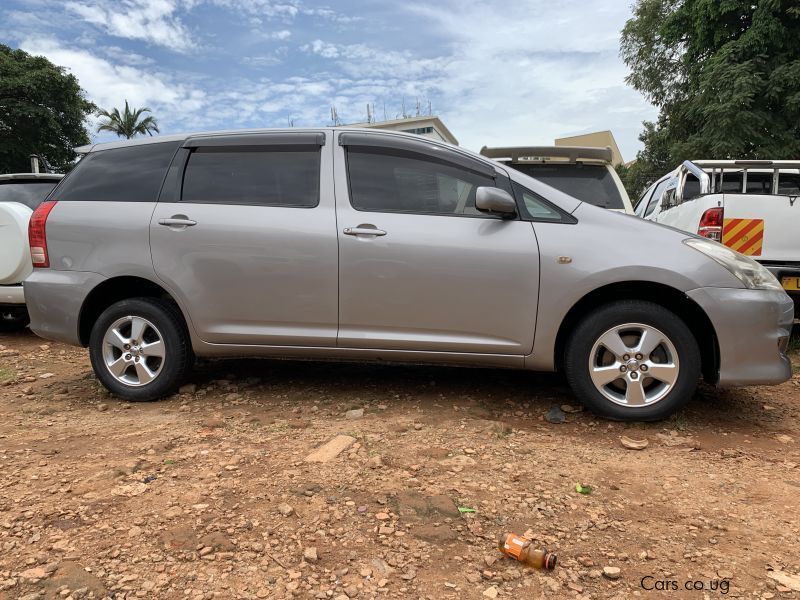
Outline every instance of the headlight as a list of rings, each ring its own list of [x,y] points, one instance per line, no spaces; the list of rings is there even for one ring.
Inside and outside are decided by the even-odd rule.
[[[748,289],[771,290],[783,290],[782,286],[771,272],[753,259],[732,250],[724,245],[704,239],[691,238],[683,240],[683,243],[708,256],[724,267],[744,284]]]

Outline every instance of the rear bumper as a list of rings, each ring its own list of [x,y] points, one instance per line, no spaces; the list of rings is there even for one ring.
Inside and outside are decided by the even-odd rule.
[[[686,293],[706,312],[714,327],[718,339],[720,363],[718,385],[725,387],[782,383],[792,376],[792,367],[786,352],[794,314],[794,303],[786,293],[779,291],[724,288],[699,288]]]
[[[31,321],[30,327],[33,332],[43,338],[75,345],[81,345],[79,333],[80,312],[87,295],[106,278],[93,272],[68,271],[60,271],[52,269],[35,269],[25,282],[26,299]]]
[[[22,284],[18,284],[16,285],[4,285],[0,286],[0,305],[25,305],[25,296]]]

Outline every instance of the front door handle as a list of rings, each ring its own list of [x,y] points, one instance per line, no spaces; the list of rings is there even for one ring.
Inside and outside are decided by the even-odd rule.
[[[374,226],[361,225],[357,227],[349,227],[344,229],[343,232],[344,234],[353,236],[366,235],[379,237],[380,236],[384,236],[388,233],[386,231],[378,229]]]
[[[188,227],[196,225],[198,223],[195,221],[190,219],[184,215],[174,215],[170,218],[159,219],[158,224],[160,225],[172,227]]]

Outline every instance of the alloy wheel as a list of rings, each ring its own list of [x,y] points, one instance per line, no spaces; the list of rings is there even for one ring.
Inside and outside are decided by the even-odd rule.
[[[128,386],[137,387],[147,385],[156,379],[164,367],[165,355],[165,346],[162,335],[152,322],[139,316],[126,316],[117,320],[109,326],[103,338],[102,351],[104,362],[110,374],[118,381]]]
[[[616,404],[627,407],[639,407],[652,405],[666,397],[674,387],[678,379],[680,368],[677,351],[671,340],[660,330],[642,323],[628,323],[611,328],[601,335],[593,345],[589,360],[589,374],[594,385],[603,396]]]

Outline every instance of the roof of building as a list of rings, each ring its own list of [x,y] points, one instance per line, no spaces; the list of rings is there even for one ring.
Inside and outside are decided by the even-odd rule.
[[[360,123],[355,123],[349,126],[372,128],[382,128],[391,127],[395,125],[408,125],[412,128],[416,125],[423,123],[430,123],[438,130],[442,133],[448,142],[458,146],[458,141],[452,133],[444,124],[438,116],[430,115],[423,115],[404,118],[379,121],[368,123],[364,122]]]
[[[555,139],[555,146],[581,146],[610,147],[613,155],[612,164],[617,165],[625,162],[611,130],[603,130],[602,131],[590,132],[583,134],[568,136]]]

